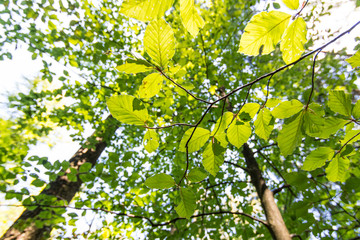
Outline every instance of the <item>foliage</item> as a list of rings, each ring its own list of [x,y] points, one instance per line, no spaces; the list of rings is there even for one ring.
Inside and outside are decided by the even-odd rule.
[[[1,13],[3,17],[1,21],[6,37],[1,39],[1,56],[11,58],[11,53],[6,51],[8,44],[27,44],[34,58],[42,58],[44,65],[41,76],[44,81],[61,81],[61,88],[51,91],[47,90],[18,95],[14,106],[23,113],[24,119],[49,120],[74,131],[73,140],[84,143],[83,129],[89,123],[97,132],[102,130],[108,110],[122,125],[109,143],[106,151],[94,166],[88,164],[77,170],[70,167],[67,161],[50,163],[40,155],[19,162],[45,166],[45,177],[30,174],[34,179],[31,186],[41,187],[68,169],[74,182],[79,177],[84,182],[82,190],[71,203],[78,212],[66,211],[69,222],[62,215],[70,203],[55,202],[52,197],[34,196],[25,191],[11,195],[30,209],[40,205],[54,215],[50,220],[35,219],[37,226],[52,225],[60,230],[54,236],[60,239],[64,237],[66,228],[73,226],[73,238],[84,238],[101,239],[126,237],[167,238],[217,238],[268,239],[272,236],[263,223],[265,216],[255,195],[241,149],[246,142],[252,149],[269,188],[273,190],[284,220],[290,232],[303,238],[346,239],[358,236],[360,223],[359,186],[360,177],[358,152],[360,105],[356,95],[358,70],[349,71],[349,65],[334,54],[320,55],[328,43],[312,51],[315,36],[307,34],[308,22],[315,22],[333,6],[319,1],[308,1],[301,6],[297,0],[283,1],[282,11],[274,10],[268,4],[266,11],[259,11],[256,1],[219,0],[213,1],[172,0],[114,1],[105,0],[92,3],[88,1],[61,0],[56,4],[52,1],[0,1],[6,10]],[[75,227],[81,217],[92,218],[94,210],[102,228],[91,227],[85,232]],[[71,98],[71,103],[49,110],[43,100],[58,100]],[[64,64],[67,69],[57,76],[49,58]],[[1,180],[2,192],[12,191],[12,185],[5,184],[10,177]],[[358,67],[357,54],[347,60],[353,68]],[[324,11],[318,15],[310,10],[320,5]]]

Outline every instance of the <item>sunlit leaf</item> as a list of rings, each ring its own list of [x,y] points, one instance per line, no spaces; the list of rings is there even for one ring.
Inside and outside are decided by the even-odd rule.
[[[175,185],[175,181],[174,180],[171,176],[164,173],[160,173],[160,174],[155,175],[146,179],[145,184],[146,186],[150,188],[161,189],[165,189],[173,187]]]
[[[330,91],[329,95],[329,99],[328,104],[329,108],[336,113],[338,113],[345,116],[351,116],[352,108],[351,102],[350,95],[342,91],[334,90],[336,91]]]
[[[107,105],[109,109],[112,116],[121,122],[126,124],[143,125],[149,120],[148,110],[142,105],[141,101],[132,96],[128,95],[119,95],[110,97],[107,101]]]
[[[150,98],[158,94],[162,87],[163,81],[163,77],[158,73],[152,73],[143,79],[142,84],[139,89],[139,92],[140,98]]]
[[[241,38],[240,42],[240,46],[238,52],[253,56],[261,54],[267,54],[274,50],[276,45],[280,40],[289,22],[291,15],[289,14],[277,11],[271,11],[269,12],[262,12],[257,14],[252,17],[250,21],[245,28],[245,31]],[[259,51],[262,47],[262,52]]]
[[[190,219],[190,218],[193,214],[196,208],[196,197],[194,193],[190,190],[185,188],[181,188],[180,191],[180,196],[181,200],[180,204],[176,207],[175,208],[176,211],[179,216],[185,218]]]
[[[334,182],[339,181],[344,183],[347,178],[347,173],[350,163],[349,159],[346,157],[340,157],[338,154],[330,163],[327,167],[326,170],[326,175],[328,180]]]
[[[208,144],[203,153],[203,158],[202,162],[205,169],[207,171],[214,176],[216,176],[216,175],[220,169],[220,167],[224,162],[224,156],[225,148],[224,148],[219,144],[215,142],[212,142]]]
[[[303,165],[302,169],[308,171],[312,171],[325,165],[326,161],[330,160],[334,155],[334,150],[328,147],[320,147],[310,153],[306,158]]]
[[[351,57],[346,60],[353,68],[360,67],[360,50],[358,51]]]
[[[265,140],[267,140],[269,137],[273,129],[274,125],[272,124],[271,123],[272,116],[269,109],[265,108],[262,108],[258,114],[257,118],[254,123],[255,129],[255,134],[264,139]]]
[[[303,104],[299,101],[295,99],[292,99],[294,100],[281,102],[278,106],[273,109],[271,113],[276,118],[282,119],[291,117],[303,109]]]
[[[285,5],[289,8],[293,10],[295,10],[299,8],[299,0],[282,0]]]
[[[302,137],[302,132],[301,132],[303,121],[303,117],[304,115],[302,111],[296,118],[289,123],[284,125],[278,136],[277,141],[278,139],[278,145],[283,156],[287,156],[287,155],[291,154],[301,141]]]
[[[144,42],[144,46],[145,50],[154,61],[161,67],[166,67],[170,59],[174,56],[175,50],[175,42],[174,33],[172,29],[169,24],[162,19],[158,19],[158,20],[150,22],[146,29],[143,42]]]
[[[156,131],[152,129],[148,129],[144,136],[143,142],[144,144],[145,149],[150,153],[154,151],[158,148],[159,144],[159,139],[158,135]]]
[[[150,21],[156,19],[161,18],[165,13],[172,5],[174,1],[172,0],[124,0],[121,6],[120,13],[121,13],[129,17],[137,19],[141,21]]]
[[[360,100],[358,100],[355,105],[353,109],[352,110],[352,115],[355,119],[359,119],[360,117]]]
[[[306,24],[303,18],[299,17],[298,17],[287,27],[282,37],[280,45],[280,51],[281,49],[283,59],[287,65],[288,64],[291,63],[299,59],[301,55],[304,51],[304,45],[307,41],[306,36],[307,33],[306,28]]]
[[[227,136],[230,143],[238,148],[240,148],[243,144],[247,142],[247,141],[251,135],[251,128],[249,123],[244,123],[236,121],[233,121],[233,122],[230,126],[227,131]]]
[[[196,151],[198,151],[201,147],[205,145],[210,136],[210,131],[206,129],[198,127],[197,127],[188,144],[188,152],[190,153]],[[185,152],[186,150],[186,144],[194,130],[194,128],[189,128],[185,133],[180,143],[179,147],[179,151]]]
[[[201,29],[205,24],[204,20],[202,18],[199,14],[198,11],[194,5],[194,0],[180,0],[180,13],[182,22],[185,27],[194,38],[198,33],[199,29]]]
[[[116,69],[121,72],[124,72],[128,74],[134,74],[142,72],[145,72],[153,70],[154,69],[145,65],[133,63],[128,63],[128,62],[122,65],[117,66]]]

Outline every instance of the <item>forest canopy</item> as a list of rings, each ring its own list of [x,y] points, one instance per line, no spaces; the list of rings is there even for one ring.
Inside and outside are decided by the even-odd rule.
[[[358,85],[360,62],[360,35],[351,41],[354,48],[334,51],[333,44],[343,41],[344,36],[360,28],[358,18],[346,29],[337,31],[328,25],[325,32],[315,27],[340,6],[341,2],[285,0],[268,1],[208,0],[95,0],[39,0],[35,1],[1,0],[0,20],[2,35],[0,39],[0,59],[7,61],[18,47],[26,47],[34,60],[42,60],[43,67],[29,91],[10,95],[8,101],[8,111],[17,111],[12,117],[0,120],[0,208],[19,212],[19,218],[5,230],[1,239],[269,239],[358,239],[360,232],[360,155],[359,151],[360,129],[360,105]],[[53,161],[40,152],[34,156],[27,154],[30,149],[58,128],[68,129],[73,142],[81,146],[70,159]],[[358,11],[360,0],[352,0],[349,12]],[[86,127],[94,130],[91,136],[85,134]],[[44,87],[55,82],[60,86],[56,88]]]

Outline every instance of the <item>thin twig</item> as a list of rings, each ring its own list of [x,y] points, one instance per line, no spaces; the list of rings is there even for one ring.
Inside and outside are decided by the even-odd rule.
[[[185,91],[185,92],[191,96],[195,99],[202,102],[209,104],[210,104],[212,103],[208,101],[195,96],[194,94],[193,94],[185,88],[179,84],[174,81],[176,80],[174,80],[163,72],[160,68],[156,67],[157,71],[167,79],[177,86],[178,87]]]
[[[357,23],[353,25],[353,26],[336,37],[327,43],[316,49],[304,55],[297,60],[289,64],[287,64],[269,73],[263,75],[250,82],[230,91],[230,92],[214,101],[213,104],[214,104],[226,98],[244,88],[251,86],[265,78],[266,78],[279,72],[291,66],[296,64],[311,55],[323,49],[337,40],[342,37],[346,34],[351,32],[356,26],[360,24],[359,20]]]
[[[316,59],[318,55],[321,51],[320,49],[315,55],[314,57],[312,69],[312,85],[310,94],[306,105],[305,109],[307,109],[310,103],[311,99],[314,89],[315,85],[314,87],[315,70]]]

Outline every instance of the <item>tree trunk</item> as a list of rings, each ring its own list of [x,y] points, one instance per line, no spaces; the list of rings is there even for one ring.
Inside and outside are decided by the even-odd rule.
[[[245,143],[243,147],[243,154],[245,158],[247,166],[251,179],[252,184],[255,186],[257,193],[259,197],[266,216],[267,221],[269,225],[269,229],[273,239],[280,240],[290,240],[291,237],[280,212],[276,204],[272,191],[267,187],[264,179],[255,158],[253,153],[249,146]]]
[[[95,132],[87,139],[87,143],[74,154],[69,161],[70,163],[70,167],[78,170],[82,164],[89,162],[94,166],[97,160],[107,145],[107,143],[114,134],[118,126],[115,119],[111,115],[105,120],[104,124],[105,130],[99,132]],[[48,225],[41,228],[37,227],[34,220],[37,219],[37,221],[41,220],[41,213],[49,210],[38,207],[34,210],[25,210],[22,214],[0,239],[3,240],[25,240],[30,239],[35,240],[48,238],[52,229],[52,225]],[[49,183],[47,187],[39,194],[41,195],[47,195],[54,196],[59,200],[65,200],[69,203],[74,196],[80,189],[82,182],[78,175],[76,182],[70,181],[67,176],[70,171],[68,168],[63,176],[58,176],[56,180]],[[95,143],[92,148],[87,147],[91,143]],[[43,222],[47,222],[45,218]]]

